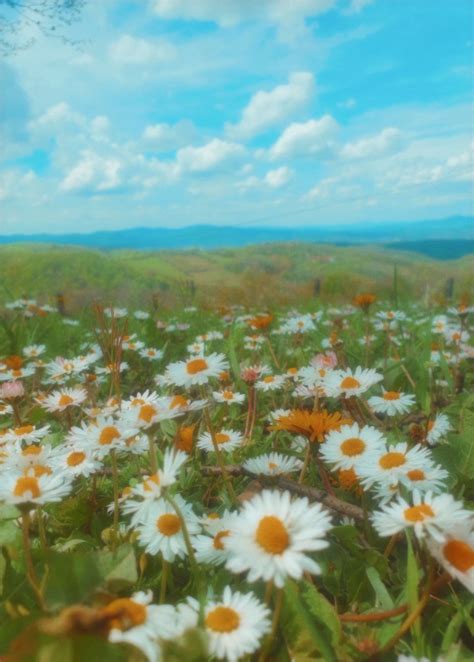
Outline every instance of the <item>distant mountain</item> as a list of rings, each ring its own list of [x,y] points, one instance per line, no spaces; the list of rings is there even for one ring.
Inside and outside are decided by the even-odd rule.
[[[20,242],[83,246],[108,250],[113,249],[132,249],[143,250],[238,247],[257,243],[298,241],[303,242],[344,244],[390,243],[392,248],[397,248],[396,242],[414,242],[421,242],[429,240],[453,240],[474,239],[474,217],[454,216],[443,219],[408,222],[398,222],[358,225],[319,226],[307,227],[261,227],[246,225],[232,227],[205,225],[195,225],[176,229],[164,228],[134,228],[112,231],[103,231],[90,233],[48,234],[24,234],[0,235],[0,244],[8,244]]]

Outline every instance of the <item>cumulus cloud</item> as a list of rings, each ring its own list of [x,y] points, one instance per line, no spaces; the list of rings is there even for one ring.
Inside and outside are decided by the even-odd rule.
[[[306,122],[300,123],[293,123],[288,126],[270,149],[270,158],[275,159],[291,157],[308,156],[308,155],[324,157],[329,155],[335,149],[335,139],[339,128],[337,123],[331,115],[325,115],[319,119],[312,119]]]
[[[341,157],[348,160],[357,159],[368,159],[382,157],[398,149],[401,145],[403,141],[403,134],[399,129],[392,127],[388,127],[379,132],[378,134],[360,139],[354,142],[347,143],[341,150]]]
[[[171,151],[188,144],[194,139],[197,133],[193,123],[188,120],[181,120],[174,124],[159,123],[147,126],[143,133],[143,138],[151,147],[157,151]]]
[[[166,62],[173,59],[177,53],[176,49],[172,44],[165,40],[147,40],[140,38],[136,38],[130,35],[122,35],[118,40],[111,44],[109,49],[110,57],[116,62],[122,64],[142,65],[150,63],[155,63]]]
[[[227,131],[231,136],[242,139],[249,138],[265,130],[286,120],[307,104],[314,94],[315,84],[313,75],[309,72],[295,72],[290,75],[288,83],[280,85],[269,91],[259,91],[251,99],[248,105],[243,109],[241,121],[234,125],[227,125]]]
[[[120,171],[122,167],[120,160],[114,157],[103,157],[91,151],[83,151],[80,159],[71,169],[60,183],[60,190],[67,192],[73,192],[88,191],[100,193],[110,191],[116,188],[120,185]]]
[[[265,176],[264,180],[266,184],[272,188],[279,188],[283,186],[289,182],[293,175],[293,171],[285,165],[281,167],[273,170],[268,171]]]
[[[177,152],[176,159],[178,165],[182,171],[194,172],[197,173],[210,171],[229,164],[238,160],[244,156],[246,152],[245,148],[241,145],[237,143],[224,141],[220,139],[215,138],[203,146],[199,147],[189,146],[182,148]]]
[[[336,5],[336,0],[198,0],[155,0],[153,6],[155,14],[166,19],[178,19],[204,21],[212,21],[224,27],[228,27],[243,22],[257,20],[266,20],[274,23],[297,22],[303,21],[306,17],[313,16],[326,12]]]

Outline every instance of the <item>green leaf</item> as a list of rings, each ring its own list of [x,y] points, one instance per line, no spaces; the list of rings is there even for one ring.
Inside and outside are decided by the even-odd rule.
[[[115,553],[106,549],[96,553],[98,570],[102,579],[110,585],[113,585],[114,589],[118,591],[124,588],[129,584],[133,584],[137,581],[138,577],[136,560],[133,546],[129,544],[125,544],[120,546]]]
[[[325,625],[330,632],[332,644],[335,645],[340,641],[342,634],[342,630],[340,621],[336,611],[332,604],[317,590],[313,584],[305,581],[302,591],[304,599],[311,612],[319,622]]]
[[[308,611],[300,595],[299,589],[298,585],[291,581],[288,581],[285,587],[285,598],[312,640],[317,649],[321,652],[323,659],[327,662],[336,662],[336,657],[333,649],[326,635],[327,631],[326,628],[320,628],[314,624],[314,620]]]
[[[381,606],[386,610],[393,609],[394,603],[391,597],[382,581],[378,572],[375,568],[371,567],[366,570],[367,576],[375,592],[377,598]]]
[[[48,554],[46,563],[48,575],[45,592],[45,601],[51,609],[57,609],[66,605],[87,600],[89,596],[100,584],[102,579],[95,556],[91,553],[85,553],[77,550],[72,554],[63,554],[51,551]]]
[[[407,532],[407,559],[406,580],[407,598],[410,609],[410,612],[414,610],[418,603],[418,586],[420,580],[419,571],[409,532]],[[420,620],[418,619],[412,627],[415,636],[418,641],[420,640],[421,632]]]

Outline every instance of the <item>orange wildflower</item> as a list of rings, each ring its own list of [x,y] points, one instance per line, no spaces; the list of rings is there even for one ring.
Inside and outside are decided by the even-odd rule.
[[[194,435],[195,425],[188,426],[182,426],[178,431],[177,436],[175,442],[175,447],[179,450],[181,450],[187,453],[191,453],[193,448],[194,440]]]
[[[325,410],[317,411],[312,411],[301,409],[295,409],[290,411],[289,415],[280,417],[275,425],[269,428],[273,430],[285,430],[297,434],[306,436],[311,443],[317,442],[322,443],[327,433],[333,430],[339,430],[342,425],[352,424],[351,420],[343,417],[340,412],[330,413]]]
[[[376,295],[369,293],[362,293],[354,297],[353,304],[361,308],[362,310],[367,311],[372,304],[376,301]]]

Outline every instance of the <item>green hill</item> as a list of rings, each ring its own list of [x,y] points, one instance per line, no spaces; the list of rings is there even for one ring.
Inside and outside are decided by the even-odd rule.
[[[450,261],[438,261],[415,253],[388,249],[378,246],[342,246],[295,243],[279,243],[228,249],[147,252],[137,251],[104,251],[71,247],[20,244],[0,247],[0,298],[4,301],[24,295],[39,298],[43,301],[52,300],[57,293],[64,294],[69,306],[75,308],[97,299],[109,302],[119,301],[139,307],[147,307],[154,293],[162,305],[173,305],[176,301],[189,302],[194,296],[198,301],[220,304],[236,302],[253,303],[257,305],[294,302],[313,297],[318,279],[321,298],[328,300],[346,300],[359,290],[372,290],[385,296],[392,295],[395,287],[400,298],[438,297],[444,293],[447,279],[453,278],[455,297],[472,292],[474,288],[473,262],[472,255]],[[394,285],[394,267],[398,272]]]

